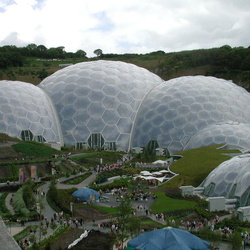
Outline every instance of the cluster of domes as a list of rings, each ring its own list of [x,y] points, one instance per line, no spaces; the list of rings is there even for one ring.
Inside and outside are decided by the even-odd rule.
[[[96,61],[79,63],[59,70],[45,79],[37,86],[22,82],[0,81],[0,132],[24,139],[29,139],[47,142],[54,142],[60,145],[83,147],[95,147],[128,151],[135,147],[145,147],[151,143],[158,147],[166,149],[171,153],[187,149],[214,144],[225,144],[245,150],[250,148],[249,136],[250,132],[250,94],[244,89],[231,82],[213,77],[197,76],[182,77],[165,81],[147,70],[128,63],[113,61],[101,61]]]

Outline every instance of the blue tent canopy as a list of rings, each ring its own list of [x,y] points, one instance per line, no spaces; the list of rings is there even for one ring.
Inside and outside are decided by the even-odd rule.
[[[143,250],[176,250],[206,250],[210,248],[210,243],[201,239],[198,237],[185,230],[180,230],[182,229],[167,227],[169,228],[159,229],[140,234],[139,236],[129,241],[127,245],[131,248]]]
[[[86,201],[99,200],[99,193],[95,190],[88,188],[83,188],[81,189],[80,189],[72,193],[72,197],[73,196],[81,201]]]

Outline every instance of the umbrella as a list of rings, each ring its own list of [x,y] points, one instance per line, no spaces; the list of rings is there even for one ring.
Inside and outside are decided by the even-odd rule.
[[[192,250],[204,250],[209,249],[210,243],[201,239],[198,237],[185,230],[174,228],[168,227],[170,228],[159,229],[140,234],[139,236],[129,241],[127,245],[136,249],[145,250],[155,249],[164,250],[172,249]]]
[[[97,200],[99,199],[99,193],[95,190],[88,188],[83,188],[81,189],[80,189],[72,193],[72,197],[73,195],[76,199],[77,198],[82,201]]]

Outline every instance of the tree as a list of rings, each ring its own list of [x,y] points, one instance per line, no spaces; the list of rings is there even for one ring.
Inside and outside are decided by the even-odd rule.
[[[47,50],[47,48],[43,45],[39,45],[38,47],[37,45],[37,50],[42,52],[46,52]]]
[[[81,50],[76,50],[78,51],[74,54],[78,57],[86,57],[87,53],[85,51]]]
[[[130,220],[132,215],[133,210],[131,201],[128,196],[124,196],[126,197],[120,198],[120,202],[118,207],[117,208],[117,219],[119,227],[119,231],[118,238],[122,243],[122,247],[123,249],[123,244],[125,240],[129,237],[130,234],[129,229]]]
[[[103,53],[101,49],[96,49],[96,51],[95,49],[93,53],[98,57],[101,57]]]
[[[33,51],[37,49],[37,45],[33,43],[29,44],[25,47],[29,50],[32,51]]]

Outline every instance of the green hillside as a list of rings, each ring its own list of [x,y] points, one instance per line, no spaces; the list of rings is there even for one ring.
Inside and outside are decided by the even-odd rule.
[[[94,58],[88,58],[83,50],[75,53],[69,52],[65,52],[63,47],[53,48],[48,49],[41,45],[37,46],[32,44],[22,48],[18,48],[14,46],[6,46],[0,47],[0,80],[16,80],[23,81],[35,84],[39,84],[41,80],[62,68],[62,66],[84,61],[103,60],[118,60],[133,64],[145,68],[158,75],[165,80],[187,75],[200,75],[213,76],[230,80],[250,91],[250,48],[238,47],[233,48],[228,45],[225,45],[219,48],[204,49],[166,53],[163,51],[158,51],[146,54],[110,54],[100,53]]]

